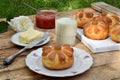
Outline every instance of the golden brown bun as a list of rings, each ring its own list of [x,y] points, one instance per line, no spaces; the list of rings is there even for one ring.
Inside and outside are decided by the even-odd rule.
[[[110,18],[106,17],[107,14],[106,13],[103,13],[99,14],[99,15],[94,17],[93,20],[97,20],[104,21],[106,24],[111,25],[112,24],[112,20]]]
[[[77,16],[77,25],[79,28],[83,28],[85,24],[92,20],[93,18],[93,13],[91,12],[87,12],[82,9],[81,9],[76,12]]]
[[[113,21],[112,22],[110,26],[115,24],[119,23],[119,17],[117,15],[110,13],[108,13],[107,16],[109,18]]]
[[[84,35],[89,38],[91,39],[100,40],[107,38],[109,29],[108,25],[105,23],[103,22],[105,21],[94,20],[90,22],[85,25],[84,26]]]
[[[72,47],[69,46],[71,45],[65,44],[61,46],[57,44],[53,44],[52,46],[44,46],[42,49],[42,62],[45,67],[49,69],[57,69],[55,70],[60,69],[64,69],[68,68],[72,66],[74,62],[74,57],[73,52],[74,52]]]
[[[111,25],[110,32],[110,36],[111,40],[115,41],[116,42],[120,42],[120,24],[116,24],[112,26]]]
[[[97,16],[93,18],[95,19],[93,20],[102,20],[107,24],[110,26],[115,24],[119,23],[119,17],[117,15],[110,13],[102,13]]]

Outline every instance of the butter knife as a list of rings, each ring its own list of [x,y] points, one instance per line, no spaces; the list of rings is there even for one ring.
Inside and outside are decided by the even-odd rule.
[[[17,52],[16,53],[11,55],[8,57],[3,61],[3,65],[6,66],[12,63],[14,59],[24,51],[27,49],[30,49],[37,45],[39,43],[41,43],[48,38],[49,35],[48,32],[44,32],[43,36],[38,38],[30,43],[22,49]]]

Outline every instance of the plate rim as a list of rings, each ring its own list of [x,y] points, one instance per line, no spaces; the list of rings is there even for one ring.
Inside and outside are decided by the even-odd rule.
[[[85,54],[89,55],[89,56],[91,59],[90,63],[91,62],[89,66],[87,66],[89,67],[85,69],[87,70],[82,71],[82,72],[70,75],[65,76],[61,75],[63,76],[57,75],[49,75],[45,73],[41,72],[38,73],[38,72],[31,68],[33,67],[29,66],[29,64],[27,62],[28,57],[32,54],[33,54],[33,52],[39,49],[43,50],[41,49],[43,48],[39,48],[29,53],[26,57],[25,62],[27,67],[34,72],[45,76],[54,77],[69,77],[73,76],[84,73],[85,72],[90,69],[93,64],[93,58],[89,53],[84,50],[74,47],[73,48],[73,49],[77,49],[85,52]],[[36,64],[37,66],[37,61]],[[48,68],[47,70],[49,70]],[[40,57],[40,56],[39,55],[39,57]]]
[[[20,43],[18,40],[15,41],[16,38],[18,39],[18,35],[23,32],[18,32],[12,35],[10,39],[11,42],[14,44],[19,46],[25,47],[27,44],[24,43]],[[47,43],[50,41],[50,36],[43,42],[42,43],[35,46],[41,46]],[[44,32],[42,32],[42,35]],[[15,37],[17,37],[15,38]],[[17,41],[17,43],[16,42]]]

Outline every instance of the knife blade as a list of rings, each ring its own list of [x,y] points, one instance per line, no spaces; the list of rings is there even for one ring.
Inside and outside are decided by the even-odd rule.
[[[8,57],[3,61],[3,65],[6,66],[12,63],[14,59],[24,51],[27,49],[30,49],[37,45],[38,43],[42,43],[45,39],[47,39],[49,35],[48,32],[44,32],[43,36],[36,39],[31,42],[26,46],[25,47],[14,54],[13,54]]]

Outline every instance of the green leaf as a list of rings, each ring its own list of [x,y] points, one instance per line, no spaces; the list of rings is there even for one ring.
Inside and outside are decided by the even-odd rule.
[[[6,22],[9,21],[13,18],[14,18],[14,14],[13,13],[9,13],[8,17],[7,15],[7,20],[5,21],[0,22],[0,33],[6,32],[8,29],[8,25],[10,25]]]
[[[0,33],[6,32],[8,29],[8,23],[4,21],[3,21],[1,22],[0,23]]]

